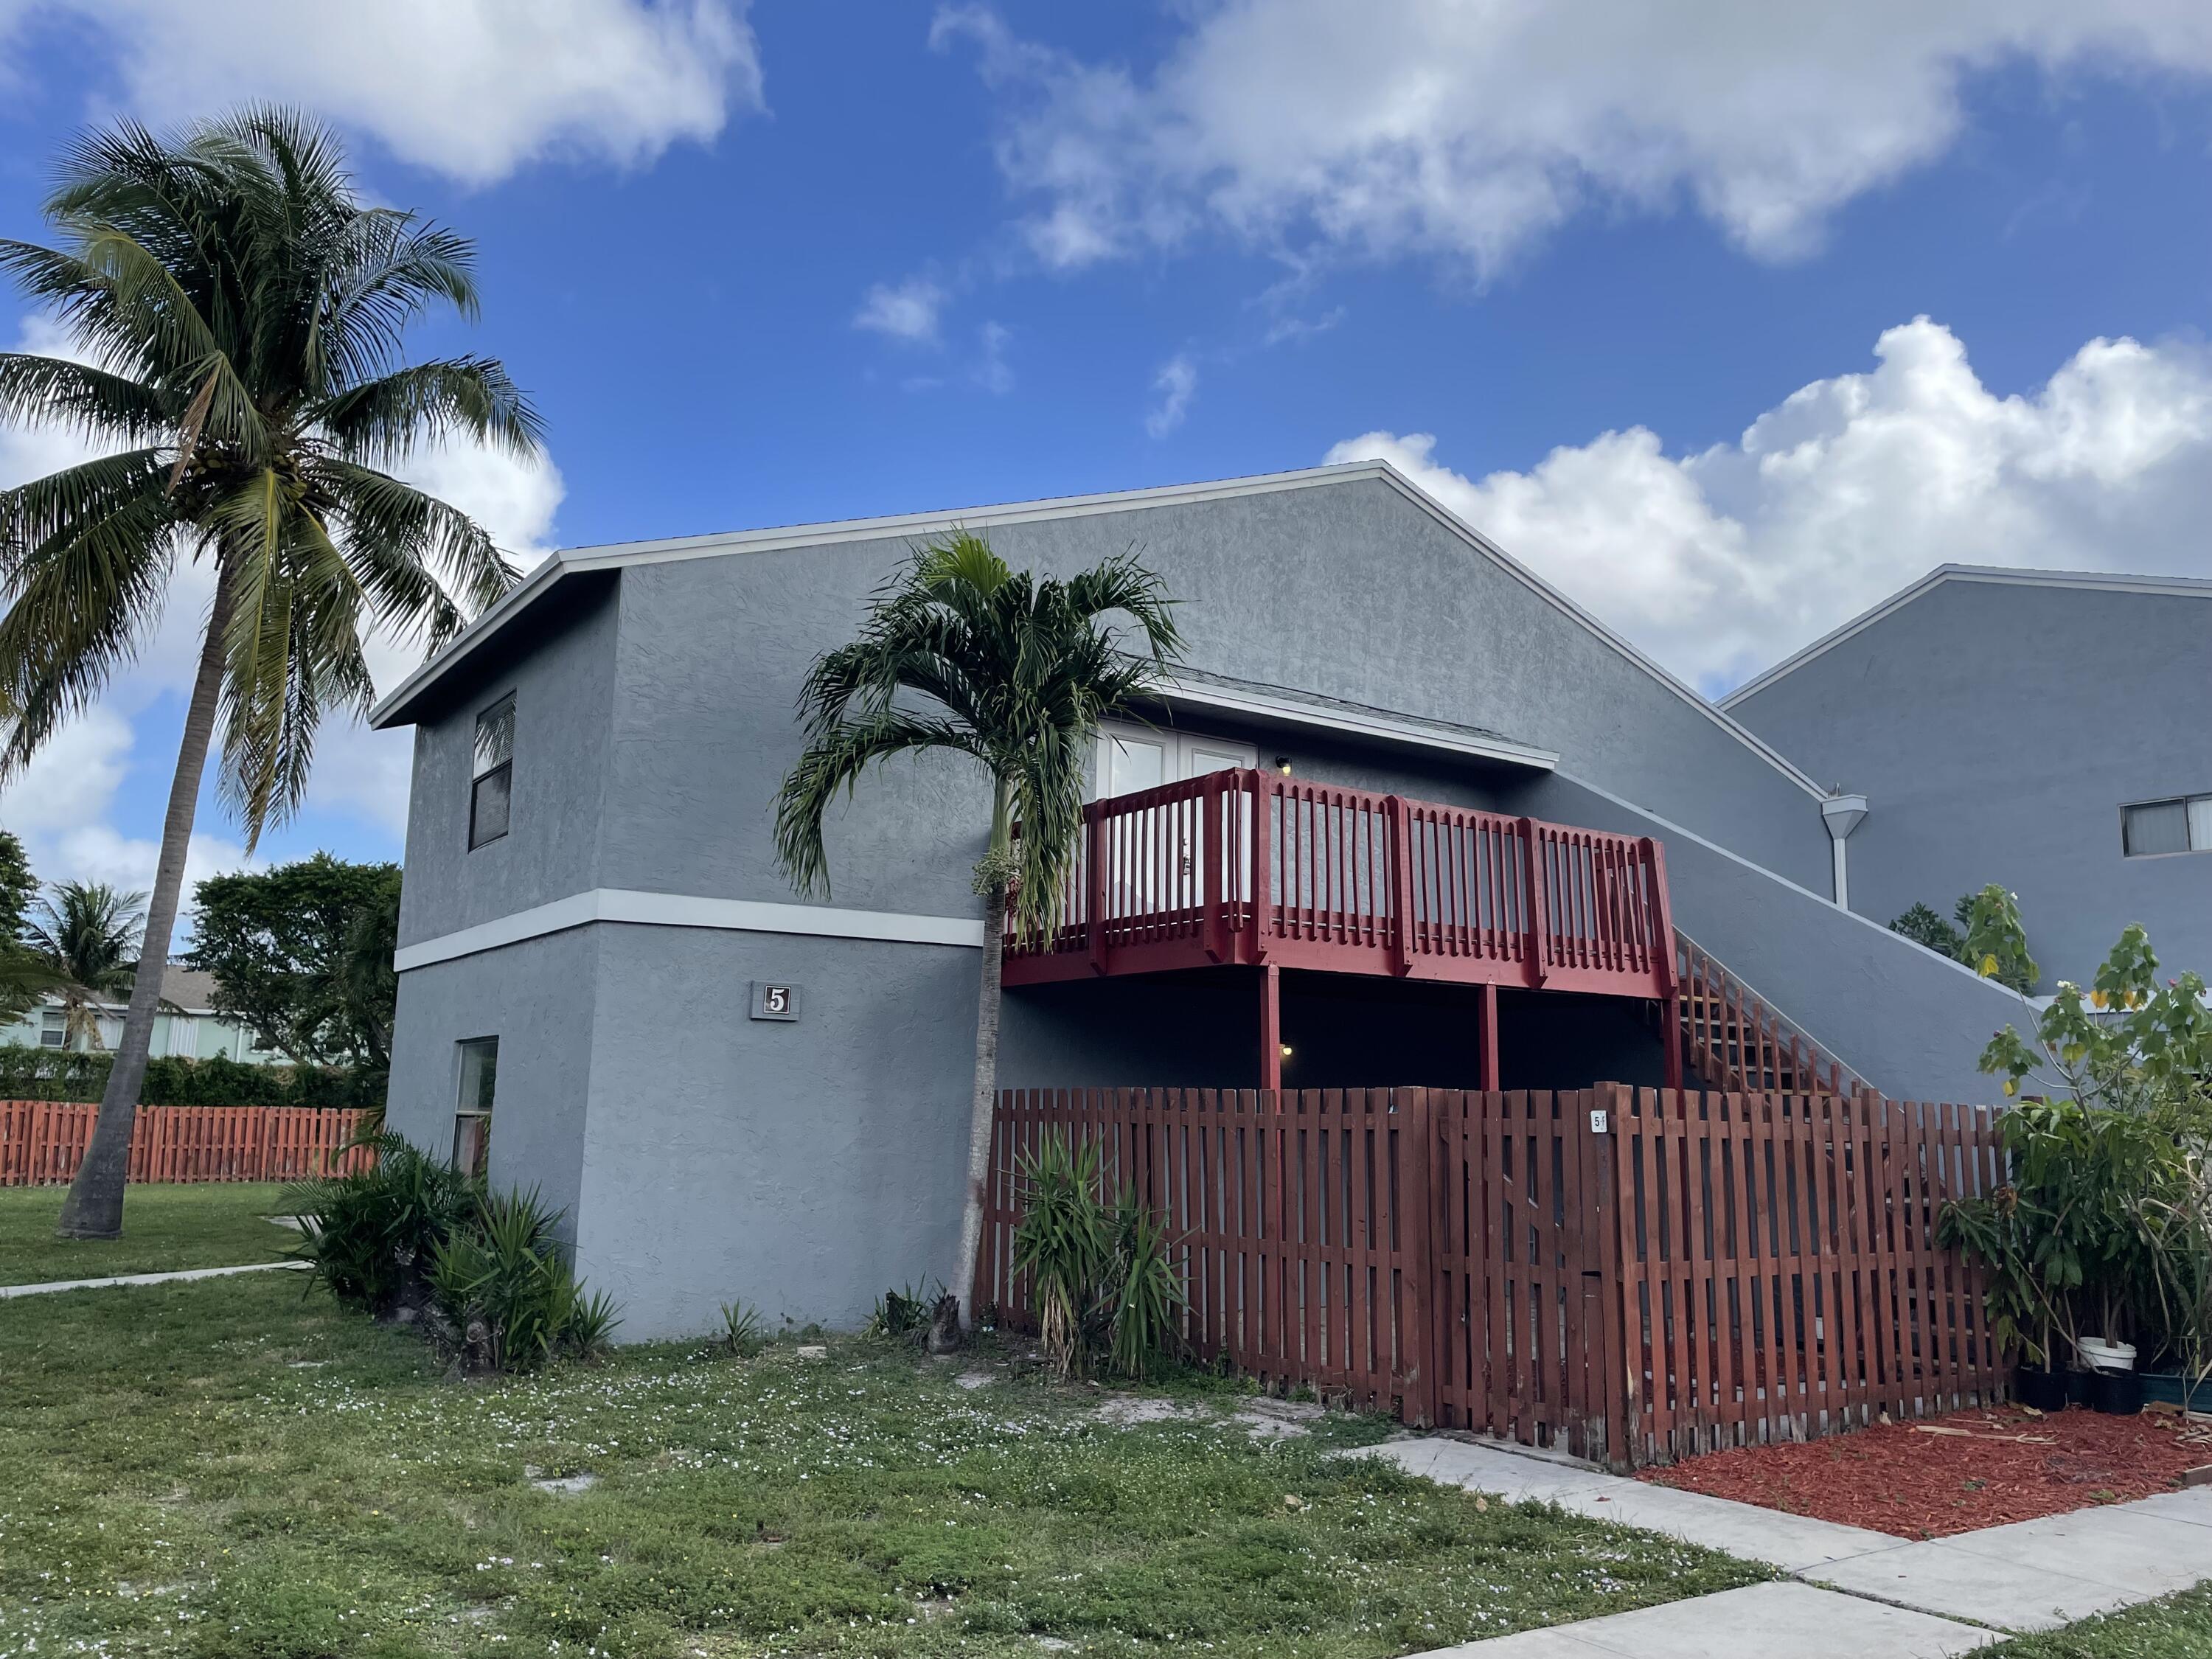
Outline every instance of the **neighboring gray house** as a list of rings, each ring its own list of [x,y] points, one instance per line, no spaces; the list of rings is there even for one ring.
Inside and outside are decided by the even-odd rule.
[[[1431,955],[1383,964],[1380,945],[1349,943],[1340,973],[1284,945],[1280,968],[1252,966],[1249,892],[1204,924],[1214,964],[1144,974],[1137,948],[1011,967],[1001,1081],[1006,1086],[1103,1085],[1409,1084],[1555,1087],[1667,1076],[1673,951],[1638,946],[1547,980],[1520,954],[1534,930],[1611,926],[1651,896],[1648,867],[1662,855],[1673,922],[1858,1074],[1897,1096],[1983,1099],[1974,1055],[2017,1005],[1991,986],[1837,906],[1826,790],[1382,464],[1368,463],[1184,487],[575,550],[554,556],[378,707],[376,724],[416,727],[389,1115],[395,1130],[471,1160],[488,1133],[491,1179],[537,1187],[565,1212],[582,1274],[620,1299],[629,1338],[703,1330],[733,1296],[797,1319],[856,1323],[882,1289],[950,1269],[964,1161],[980,923],[969,877],[988,817],[982,778],[951,757],[892,766],[871,778],[830,828],[831,900],[801,902],[775,865],[770,802],[801,744],[793,701],[811,659],[852,635],[868,596],[924,537],[964,526],[1016,564],[1062,574],[1133,548],[1182,602],[1188,669],[1156,708],[1101,743],[1105,796],[1254,763],[1237,788],[1336,792],[1310,823],[1419,817],[1431,852],[1523,833],[1521,816],[1598,833],[1558,843],[1554,874],[1584,884],[1540,915],[1518,910],[1495,960],[1446,955],[1460,900],[1407,890]],[[1141,908],[1201,863],[1286,858],[1287,817],[1189,836],[1148,875],[1099,877],[1101,903]],[[1304,874],[1261,896],[1304,927],[1358,935],[1381,900],[1328,898]]]
[[[215,1011],[213,975],[170,964],[165,967],[161,994],[165,1006],[156,1015],[149,1052],[152,1057],[227,1058],[255,1064],[284,1063],[289,1059],[281,1051],[260,1046],[258,1039],[241,1024]],[[58,995],[42,996],[39,1006],[12,1022],[0,1022],[0,1043],[58,1050],[67,1046],[64,1004]],[[111,1050],[119,1043],[127,1003],[119,1000],[96,1004],[101,1047]],[[81,1038],[75,1046],[81,1050],[88,1046]]]
[[[2127,922],[2142,922],[2164,968],[2212,971],[2212,581],[1945,565],[1745,685],[1720,707],[1828,785],[1866,797],[1866,818],[1849,839],[1849,904],[1861,915],[1887,923],[1918,901],[1948,917],[1958,897],[1994,882],[2016,892],[2046,994],[2062,978],[2086,984]]]

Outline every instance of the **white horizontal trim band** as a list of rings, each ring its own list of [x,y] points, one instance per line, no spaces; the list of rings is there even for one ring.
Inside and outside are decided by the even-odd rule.
[[[981,949],[983,924],[976,920],[599,888],[404,947],[394,955],[395,969],[403,972],[590,924],[620,923],[878,940]]]

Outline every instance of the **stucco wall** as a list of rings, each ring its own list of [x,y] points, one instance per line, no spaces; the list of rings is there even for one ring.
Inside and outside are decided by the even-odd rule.
[[[965,1174],[978,954],[971,949],[612,924],[591,929],[598,943],[591,1108],[585,1135],[579,1269],[621,1303],[627,1341],[707,1330],[722,1303],[742,1298],[775,1321],[858,1326],[884,1289],[951,1273]],[[755,979],[799,985],[801,1018],[788,1024],[750,1020],[746,993]]]
[[[1528,792],[1528,811],[1563,821],[1662,839],[1674,923],[1832,1054],[1893,1097],[1984,1103],[1995,1097],[1993,1080],[1978,1073],[1974,1062],[1992,1032],[2008,1022],[2026,1028],[2021,1003],[2002,988],[1801,888],[1568,779],[1554,778]]]
[[[1496,732],[1562,753],[1563,763],[1809,884],[1826,883],[1827,845],[1815,800],[1741,742],[1487,562],[1391,487],[1370,478],[1288,492],[994,528],[992,544],[1012,562],[1062,574],[1133,546],[1179,599],[1192,667]],[[607,805],[599,870],[605,886],[789,902],[770,836],[774,791],[802,745],[792,708],[811,659],[851,635],[870,594],[908,553],[906,542],[878,540],[633,566],[622,572]],[[986,799],[981,781],[957,759],[890,765],[834,814],[830,839],[834,902],[860,908],[972,915],[966,872],[979,848]],[[524,763],[518,739],[516,816],[524,816]]]
[[[452,1148],[459,1083],[459,1042],[489,1036],[499,1038],[489,1174],[495,1188],[537,1188],[546,1202],[565,1212],[561,1232],[573,1242],[577,1236],[588,1105],[594,1062],[593,1028],[601,929],[582,927],[400,975],[386,1121],[389,1127],[434,1154],[447,1155]]]
[[[2166,967],[2212,973],[2212,853],[2131,859],[2123,857],[2119,806],[2148,799],[2212,791],[2212,722],[2203,712],[2212,680],[2212,599],[1949,580],[1739,703],[1736,716],[1825,781],[1867,793],[1870,813],[1849,842],[1853,908],[1883,923],[1922,901],[1948,919],[1956,898],[1994,881],[2018,893],[2046,992],[2058,977],[2086,982],[2127,922],[2143,922]]]
[[[441,716],[416,730],[399,938],[403,946],[513,914],[599,886],[599,851],[611,714],[617,616],[611,580],[597,582],[550,613],[530,650],[502,654],[474,668]],[[471,851],[468,841],[476,714],[511,691],[517,698],[510,833]]]

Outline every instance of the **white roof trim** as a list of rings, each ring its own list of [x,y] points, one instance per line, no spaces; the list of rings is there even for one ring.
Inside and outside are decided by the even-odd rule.
[[[1387,461],[1369,460],[1213,482],[1150,488],[977,507],[583,548],[556,553],[533,570],[441,653],[404,679],[372,709],[369,724],[382,726],[398,708],[466,657],[542,588],[568,573],[935,533],[1234,498],[1370,478],[1387,483],[1514,580],[1586,629],[1763,760],[1817,802],[1828,793],[1779,753],[1453,514]]]
[[[1948,581],[2212,599],[2212,580],[1982,566],[1946,563],[1796,653],[1720,699],[1718,708],[1727,711]]]
[[[1331,708],[1242,688],[1188,680],[1167,683],[1152,693],[1171,708],[1218,711],[1312,729],[1362,737],[1548,771],[1554,769],[1559,757],[1553,752],[1474,730],[1356,708]]]

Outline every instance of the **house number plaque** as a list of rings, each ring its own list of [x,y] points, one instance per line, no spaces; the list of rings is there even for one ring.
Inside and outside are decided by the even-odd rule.
[[[799,1018],[799,988],[795,985],[765,981],[753,981],[751,988],[750,1018],[757,1020],[794,1022]]]

